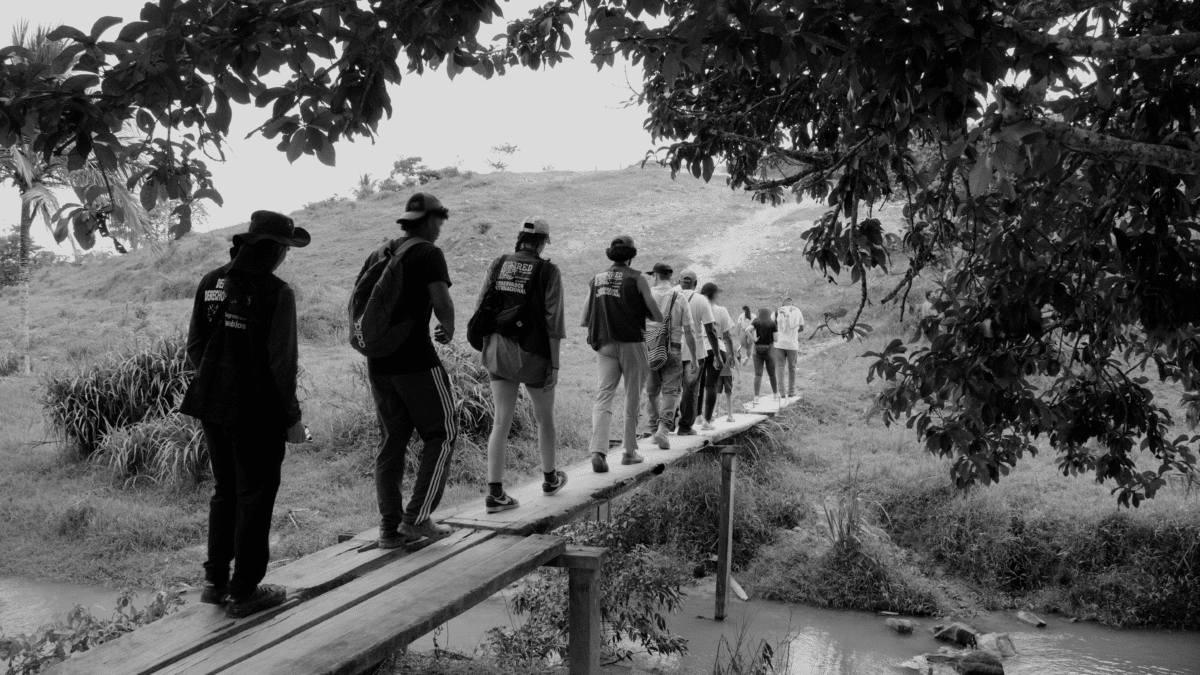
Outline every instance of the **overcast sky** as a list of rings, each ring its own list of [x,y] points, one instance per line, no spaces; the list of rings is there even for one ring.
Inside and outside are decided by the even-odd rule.
[[[244,222],[253,210],[261,208],[290,212],[307,203],[337,194],[348,195],[361,173],[384,178],[397,157],[417,155],[433,168],[459,163],[463,169],[486,171],[491,147],[506,142],[520,148],[508,161],[510,171],[539,171],[548,166],[561,170],[613,170],[640,161],[653,145],[643,127],[645,109],[624,107],[631,94],[629,83],[640,83],[640,69],[619,66],[596,72],[582,35],[583,22],[578,20],[572,42],[576,58],[551,69],[533,72],[520,68],[488,81],[468,71],[451,82],[443,70],[419,76],[406,74],[401,84],[390,89],[395,115],[381,123],[373,145],[368,139],[337,143],[337,167],[329,168],[307,154],[290,165],[272,141],[256,136],[246,139],[247,132],[265,121],[267,110],[235,105],[226,163],[209,165],[226,206],[210,208],[209,229]],[[6,3],[0,18],[0,44],[8,44],[13,24],[23,18],[35,25],[67,23],[87,31],[98,17],[109,15],[135,21],[145,0],[47,0]],[[19,219],[19,198],[7,182],[0,190],[0,224],[6,232]],[[529,0],[500,1],[507,19],[520,17],[541,2]],[[41,246],[53,244],[41,222],[34,226]],[[481,37],[488,38],[503,31],[501,22],[482,28]],[[104,35],[111,40],[119,30],[117,26]],[[59,198],[71,201],[69,192]]]

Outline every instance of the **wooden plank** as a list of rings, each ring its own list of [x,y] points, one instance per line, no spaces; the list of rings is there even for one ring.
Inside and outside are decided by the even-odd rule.
[[[222,672],[231,675],[354,675],[365,672],[392,652],[485,599],[563,552],[565,547],[562,538],[549,536],[514,537],[497,536],[487,542],[454,557],[326,621],[286,642],[274,646]]]
[[[671,450],[661,450],[647,438],[639,444],[639,451],[646,459],[645,463],[634,465],[620,465],[620,450],[610,453],[609,473],[599,474],[592,471],[590,459],[565,468],[569,478],[567,486],[556,496],[544,496],[541,490],[541,480],[536,480],[507,492],[521,503],[518,508],[489,515],[480,500],[435,514],[435,518],[451,526],[494,530],[508,534],[545,533],[576,518],[599,504],[634,488],[671,465],[692,456],[704,447],[747,430],[767,419],[760,415],[736,414],[734,422],[726,422],[724,418],[714,421],[715,429],[692,436],[669,436]]]
[[[794,403],[802,399],[798,396],[794,397],[783,397],[779,399],[775,399],[769,395],[760,398],[756,401],[746,402],[743,406],[747,413],[760,415],[773,416]]]
[[[156,675],[209,675],[223,670],[296,635],[383,592],[406,581],[444,561],[484,543],[496,535],[490,532],[461,530],[419,552],[404,558],[277,615],[268,620],[197,652],[156,672]]]
[[[567,545],[563,554],[547,562],[546,566],[553,567],[591,569],[601,569],[607,557],[607,548],[584,546],[571,544]]]
[[[734,511],[734,493],[737,450],[730,448],[720,452],[721,472],[718,555],[714,620],[721,621],[725,618],[729,583],[731,576],[732,542]]]
[[[568,608],[569,632],[568,659],[569,675],[599,675],[599,657],[601,646],[600,581],[601,569],[571,568],[568,570],[569,582],[569,597]]]
[[[286,605],[239,620],[228,619],[221,607],[204,604],[194,605],[88,651],[78,657],[57,664],[46,671],[46,675],[149,675],[198,651],[266,621],[304,600],[410,554],[414,547],[385,550],[377,549],[359,552],[368,540],[356,539],[329,547],[269,572],[264,582],[285,585],[290,589]],[[421,541],[415,547],[427,546],[428,541]]]

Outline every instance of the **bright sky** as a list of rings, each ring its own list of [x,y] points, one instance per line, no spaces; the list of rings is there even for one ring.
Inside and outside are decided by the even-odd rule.
[[[225,164],[209,163],[225,208],[210,207],[209,230],[246,221],[253,210],[263,208],[287,212],[335,194],[348,195],[360,174],[369,173],[374,178],[386,177],[395,158],[416,155],[432,168],[461,163],[462,168],[485,172],[491,147],[508,142],[520,150],[507,161],[510,171],[539,171],[548,165],[560,170],[612,170],[640,161],[653,145],[643,127],[645,109],[623,107],[642,76],[638,68],[618,66],[598,72],[591,62],[582,33],[583,22],[578,20],[572,42],[576,58],[551,69],[532,72],[525,69],[510,70],[507,75],[486,80],[468,71],[451,82],[443,70],[419,76],[406,74],[400,86],[391,88],[394,116],[381,122],[374,144],[364,139],[337,143],[337,167],[330,169],[306,154],[290,166],[274,140],[244,136],[266,119],[267,110],[236,105]],[[35,3],[15,3],[0,15],[0,44],[7,45],[13,24],[24,17],[33,25],[66,23],[87,31],[98,17],[109,15],[135,21],[145,0],[41,0]],[[0,226],[5,232],[18,220],[20,199],[7,183],[0,191]],[[507,18],[517,18],[541,3],[534,0],[510,0],[500,2]],[[34,225],[39,246],[53,245],[44,225]],[[503,32],[502,22],[481,29],[484,39]],[[74,201],[68,191],[59,200]],[[111,39],[120,27],[104,35]]]

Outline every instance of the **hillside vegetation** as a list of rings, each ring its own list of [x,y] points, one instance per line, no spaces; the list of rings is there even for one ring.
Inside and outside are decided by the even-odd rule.
[[[797,381],[806,399],[780,418],[764,448],[762,458],[748,464],[743,538],[759,555],[738,561],[756,591],[770,597],[839,606],[927,612],[1023,604],[1126,624],[1200,626],[1200,497],[1176,483],[1135,512],[1118,512],[1107,487],[1056,473],[1053,456],[1028,457],[1002,484],[961,495],[951,490],[945,464],[927,454],[902,426],[887,428],[870,413],[878,383],[868,385],[863,354],[913,330],[894,308],[871,305],[864,316],[876,332],[864,342],[829,344],[827,334],[807,342]],[[442,180],[428,186],[452,211],[440,241],[451,268],[460,342],[488,261],[511,249],[522,218],[540,215],[552,224],[552,242],[546,253],[563,270],[568,316],[558,407],[562,463],[581,460],[585,455],[595,371],[579,320],[587,279],[607,264],[602,253],[615,234],[632,234],[641,252],[633,266],[646,270],[657,260],[693,267],[723,288],[722,303],[731,309],[777,306],[784,295],[794,296],[813,330],[825,313],[857,303],[859,288],[829,283],[804,262],[800,234],[823,210],[819,205],[760,206],[716,181],[672,180],[664,169],[629,169],[617,172],[498,174]],[[203,558],[207,487],[120,479],[56,446],[42,424],[38,378],[0,378],[0,562],[0,574],[123,585],[198,581]],[[314,235],[311,247],[293,250],[279,273],[296,288],[300,320],[302,405],[316,442],[290,450],[271,537],[275,564],[332,543],[337,533],[362,531],[376,523],[371,467],[374,422],[359,357],[345,345],[344,299],[364,257],[385,239],[396,235],[407,193],[382,193],[361,201],[315,203],[291,215]],[[33,279],[34,364],[38,374],[78,367],[118,348],[185,331],[195,285],[203,273],[228,259],[229,237],[240,228],[194,235],[155,251],[44,269]],[[639,493],[629,507],[645,515],[670,509],[697,514],[696,491],[711,483],[712,467],[702,465],[665,476],[653,494]],[[847,550],[831,543],[822,504],[842,513],[856,499],[874,536],[862,536],[868,556],[846,560]],[[445,503],[481,498],[484,450],[467,438],[457,452],[455,477]],[[702,556],[707,529],[684,541],[690,523],[676,522],[653,535],[657,546],[691,560]],[[533,474],[536,451],[529,439],[517,437],[510,450],[510,482]],[[0,351],[13,340],[17,311],[15,292],[0,294]],[[877,289],[891,289],[906,260],[896,251],[892,273],[871,275]],[[737,380],[735,402],[749,399],[751,373],[745,367]],[[898,209],[879,214],[895,227]]]

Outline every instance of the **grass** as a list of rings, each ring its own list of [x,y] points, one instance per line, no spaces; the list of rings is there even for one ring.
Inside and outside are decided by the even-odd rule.
[[[1194,573],[1200,495],[1174,484],[1137,510],[1118,514],[1109,488],[1056,473],[1053,456],[1027,457],[1001,484],[960,495],[949,490],[947,465],[923,451],[910,430],[886,427],[870,414],[878,384],[866,384],[863,352],[912,333],[912,319],[901,321],[893,309],[871,305],[862,317],[877,330],[866,341],[826,348],[822,337],[804,342],[797,383],[804,395],[766,436],[744,437],[738,494],[746,515],[739,525],[739,563],[739,578],[758,595],[837,606],[892,607],[912,611],[951,610],[939,591],[947,583],[973,585],[988,606],[1029,605],[1122,624],[1196,625]],[[603,249],[616,233],[632,234],[641,251],[634,266],[645,270],[658,260],[712,270],[726,307],[773,307],[790,294],[814,328],[824,313],[855,305],[858,287],[830,283],[804,261],[799,234],[823,209],[806,203],[771,212],[728,190],[650,168],[597,173],[497,174],[442,180],[430,188],[453,212],[440,243],[449,259],[460,339],[489,260],[512,247],[520,220],[534,214],[548,219],[555,234],[547,253],[562,269],[568,322],[557,401],[560,465],[586,457],[595,359],[578,325],[587,279],[604,266]],[[196,583],[202,557],[208,487],[122,480],[95,465],[71,461],[51,442],[37,405],[38,379],[14,375],[0,382],[0,574],[147,587],[161,580]],[[293,251],[279,273],[297,288],[301,344],[301,400],[315,442],[289,450],[272,533],[273,565],[333,543],[338,532],[360,532],[377,520],[370,470],[375,424],[358,357],[345,343],[344,300],[366,254],[396,231],[393,222],[405,196],[384,193],[363,201],[320,203],[292,215],[313,234],[313,245]],[[34,373],[91,366],[125,345],[171,335],[186,327],[195,285],[203,273],[227,260],[231,230],[193,235],[161,249],[38,271],[32,284]],[[652,538],[659,549],[696,560],[705,557],[712,534],[704,497],[715,491],[711,466],[669,473],[625,503],[659,515]],[[455,481],[442,502],[448,504],[483,498],[481,421],[456,452]],[[852,493],[857,521],[887,533],[849,545],[832,542],[822,506]],[[532,479],[537,468],[535,443],[516,434],[509,441],[509,482]],[[18,305],[15,290],[0,290],[0,345],[14,343]],[[735,401],[749,398],[752,376],[745,366],[735,380]],[[873,288],[889,291],[901,274],[871,273]],[[477,380],[475,404],[486,413],[487,395]],[[1077,568],[1044,563],[1079,556]],[[898,208],[879,214],[894,229]],[[691,520],[671,515],[681,508],[693,511]]]

